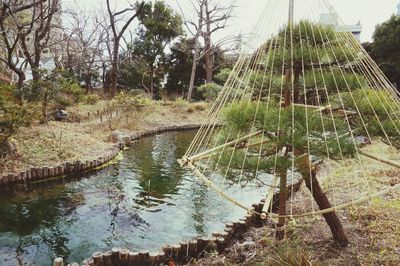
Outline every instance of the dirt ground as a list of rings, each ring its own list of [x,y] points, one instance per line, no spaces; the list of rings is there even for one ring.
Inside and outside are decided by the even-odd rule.
[[[90,160],[96,158],[105,151],[111,149],[114,144],[111,137],[112,131],[117,130],[131,134],[135,132],[165,126],[195,124],[201,124],[204,120],[207,114],[207,105],[204,103],[170,102],[165,101],[161,102],[149,102],[147,106],[139,113],[125,113],[120,110],[118,116],[114,111],[112,120],[105,115],[101,119],[95,114],[99,111],[103,110],[107,105],[107,101],[101,101],[94,105],[81,104],[67,109],[70,117],[77,121],[75,122],[63,122],[51,121],[46,124],[35,124],[27,128],[20,128],[17,134],[11,140],[18,150],[14,155],[0,158],[0,176],[19,171],[32,167],[49,166],[56,165],[61,162],[79,160]],[[92,114],[88,119],[88,111]]]
[[[338,265],[400,265],[400,192],[398,191],[337,212],[350,242],[349,247],[341,248],[334,243],[330,230],[322,216],[311,216],[289,220],[286,233],[287,239],[282,243],[275,243],[271,220],[259,228],[251,228],[243,237],[232,244],[224,254],[210,253],[204,258],[192,262],[192,265]],[[332,203],[340,204],[355,200],[390,186],[400,183],[400,170],[394,168],[364,157],[360,157],[360,163],[356,160],[347,160],[340,165],[336,162],[332,162],[328,165],[324,165],[319,174],[319,179]],[[287,203],[293,214],[311,211],[313,206],[310,193],[303,183],[300,190]],[[400,161],[400,154],[378,141],[372,146],[366,147],[365,150],[396,161]],[[314,211],[319,209],[314,206]]]

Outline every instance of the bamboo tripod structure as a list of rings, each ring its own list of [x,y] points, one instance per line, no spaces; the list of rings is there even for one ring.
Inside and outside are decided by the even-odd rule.
[[[397,146],[392,144],[391,140],[397,140],[400,135],[400,97],[377,66],[350,33],[338,33],[336,20],[328,17],[328,25],[307,21],[297,10],[301,8],[315,17],[333,11],[327,0],[308,0],[318,8],[325,8],[324,12],[318,13],[314,6],[307,8],[297,1],[266,0],[274,6],[265,8],[264,13],[272,13],[267,18],[274,22],[275,10],[282,10],[283,20],[278,16],[274,30],[269,35],[262,31],[264,25],[269,25],[262,16],[259,23],[261,44],[254,41],[256,48],[251,51],[252,57],[241,56],[231,72],[227,81],[211,109],[206,122],[200,129],[184,156],[179,161],[182,167],[187,166],[202,183],[233,204],[249,212],[254,212],[251,208],[233,197],[213,182],[213,178],[223,177],[239,184],[242,178],[257,179],[265,186],[265,203],[259,214],[262,219],[271,218],[278,219],[279,229],[284,228],[285,219],[315,215],[323,215],[333,233],[344,234],[335,212],[399,190],[400,184],[389,187],[382,187],[356,199],[350,198],[336,200],[334,183],[328,191],[333,194],[333,206],[317,180],[318,165],[311,161],[315,158],[328,162],[353,158],[360,166],[361,177],[366,179],[363,157],[375,160],[381,166],[400,168],[400,162],[369,153],[362,147],[366,144],[375,145],[378,136],[392,149]],[[294,173],[301,175],[310,193],[312,211],[305,210],[301,214],[286,210],[287,195],[292,195]],[[279,213],[272,213],[272,203],[278,190]],[[270,175],[264,183],[259,178],[266,178],[264,174]],[[318,205],[319,210],[314,210],[314,204]],[[350,188],[349,180],[343,179]],[[272,36],[265,42],[265,36]],[[322,174],[327,177],[328,170]]]
[[[196,166],[201,159],[208,158],[205,157],[219,152],[225,148],[234,146],[239,143],[250,139],[255,136],[262,134],[262,131],[258,131],[242,137],[238,139],[205,151],[189,158],[185,157],[179,160],[178,161],[182,167],[187,166],[192,170],[195,175],[205,186],[210,188],[222,197],[239,207],[250,213],[254,213],[260,216],[261,219],[265,219],[269,216],[275,218],[297,218],[301,217],[319,215],[344,209],[364,203],[378,197],[384,196],[400,189],[400,184],[390,187],[388,187],[376,193],[364,197],[357,200],[335,206],[331,208],[302,214],[292,215],[286,215],[282,216],[270,213],[268,213],[268,209],[271,207],[272,197],[273,199],[275,185],[278,183],[279,177],[275,176],[272,184],[266,195],[267,195],[263,209],[261,213],[256,212],[250,207],[248,207],[241,203],[233,197],[226,194],[223,190],[213,183],[213,181],[207,178]],[[399,169],[400,169],[400,163],[377,156],[366,152],[362,150],[358,150],[358,152],[366,157]]]

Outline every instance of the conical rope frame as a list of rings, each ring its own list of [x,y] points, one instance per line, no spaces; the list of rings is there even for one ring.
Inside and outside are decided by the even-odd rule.
[[[342,202],[335,188],[335,180],[331,177],[336,170],[343,168],[351,161],[358,170],[357,176],[365,181],[365,187],[369,184],[368,160],[374,160],[382,170],[400,169],[400,107],[399,94],[351,32],[346,32],[338,15],[326,0],[268,0],[260,18],[222,90],[212,107],[205,122],[198,131],[186,153],[180,161],[181,165],[190,168],[194,175],[223,198],[250,212],[255,212],[252,208],[239,202],[212,181],[216,174],[233,183],[265,178],[269,179],[265,186],[265,206],[260,216],[278,218],[303,217],[308,215],[325,214],[366,202],[400,189],[400,184],[379,187],[372,193],[368,192],[357,198]],[[290,203],[290,209],[280,214],[272,213],[273,194],[285,188],[279,185],[286,184],[286,189],[293,198],[293,184],[300,180],[306,180],[310,193],[310,209],[301,211]],[[319,186],[319,179],[326,183],[332,204],[329,208],[318,209],[312,197]],[[351,173],[344,170],[342,178],[350,192],[354,189],[363,190],[352,185]],[[375,154],[369,151],[378,146],[384,148],[385,154]]]

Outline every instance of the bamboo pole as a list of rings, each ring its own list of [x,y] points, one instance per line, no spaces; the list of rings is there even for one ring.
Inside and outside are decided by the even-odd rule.
[[[211,149],[205,151],[196,155],[190,157],[185,160],[180,160],[181,163],[185,163],[187,161],[193,161],[197,160],[202,157],[209,154],[229,146],[236,145],[236,144],[241,142],[258,135],[262,134],[263,131],[261,130],[258,131],[237,139],[218,146]]]
[[[187,161],[189,162],[187,163],[189,167],[193,172],[206,186],[210,188],[216,192],[222,197],[226,199],[239,207],[243,208],[244,209],[250,213],[254,213],[258,215],[260,215],[259,213],[247,207],[239,202],[235,199],[226,194],[210,180],[202,173],[195,167],[191,161]]]
[[[266,199],[260,215],[261,219],[265,220],[267,217],[268,209],[269,209],[274,195],[276,184],[278,183],[279,179],[278,175],[277,177],[276,175],[275,178],[274,178],[271,186],[268,192],[267,197]]]
[[[261,140],[256,142],[250,143],[247,144],[247,145],[240,147],[235,147],[232,149],[236,150],[245,149],[261,145],[266,143],[270,141],[269,139],[264,139],[266,140]],[[210,154],[209,154],[199,157],[200,158],[196,158],[196,161],[203,160],[203,159],[207,159],[213,155],[214,153]]]
[[[386,164],[400,169],[400,163],[387,159],[383,158],[377,156],[366,152],[361,150],[359,150],[359,153],[367,157]]]
[[[323,210],[306,213],[293,215],[285,215],[281,217],[289,218],[296,218],[310,216],[324,214],[331,212],[335,212],[335,211],[358,205],[369,201],[375,198],[383,196],[398,190],[400,190],[400,183],[396,185],[385,189],[378,192],[361,198],[350,202],[331,207],[332,208],[325,209]],[[271,217],[278,218],[282,216],[280,216],[275,214],[270,214]]]

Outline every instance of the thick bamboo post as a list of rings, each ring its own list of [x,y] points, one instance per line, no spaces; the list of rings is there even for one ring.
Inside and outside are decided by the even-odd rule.
[[[102,254],[103,256],[104,265],[107,266],[111,266],[113,265],[112,256],[112,252],[113,251],[109,250],[107,251]]]
[[[180,242],[180,251],[179,256],[186,258],[188,255],[188,243],[187,241],[184,241]]]
[[[133,251],[129,252],[129,264],[132,265],[138,265],[139,263],[139,252],[131,252]]]
[[[269,209],[270,209],[273,197],[275,192],[276,184],[278,183],[279,179],[278,175],[277,177],[276,175],[272,182],[270,189],[268,190],[267,197],[262,208],[260,218],[264,220],[265,219],[267,218]]]
[[[127,249],[121,249],[120,254],[120,265],[123,266],[128,266],[129,264],[129,250]]]
[[[155,265],[159,264],[159,252],[150,252],[149,255],[149,265]]]
[[[204,250],[205,252],[206,247],[209,245],[210,239],[206,237],[201,237],[197,239],[197,249],[199,254],[203,252]]]
[[[143,263],[140,265],[144,265],[148,264],[149,258],[149,251],[140,251],[139,253],[139,257],[140,263]]]
[[[63,258],[57,257],[59,258],[55,258],[53,264],[53,266],[62,266],[64,265]]]
[[[42,168],[43,174],[43,178],[45,179],[49,177],[49,171],[48,173],[49,169],[46,165],[45,167]]]
[[[97,252],[93,253],[92,257],[94,264],[94,266],[103,266],[104,264],[103,258],[103,254],[100,252]]]
[[[112,248],[111,253],[112,251],[112,259],[113,265],[119,265],[120,249],[121,248],[117,248],[116,247]]]
[[[192,258],[197,257],[197,251],[198,241],[196,239],[192,239],[194,240],[189,241],[188,248],[188,256]]]
[[[219,236],[216,240],[216,244],[217,250],[220,254],[221,253],[226,249],[227,243],[225,239],[226,238],[220,237]]]

